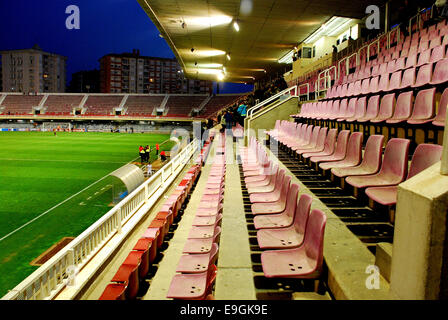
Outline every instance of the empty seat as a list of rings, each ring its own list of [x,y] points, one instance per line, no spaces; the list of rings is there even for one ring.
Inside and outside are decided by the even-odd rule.
[[[432,78],[430,82],[431,85],[436,85],[444,83],[448,81],[448,57],[447,59],[443,59],[437,62],[434,71]]]
[[[262,229],[257,232],[257,238],[258,244],[261,249],[273,249],[292,248],[300,246],[302,243],[304,238],[305,230],[312,202],[312,197],[305,194],[300,196],[294,215],[293,224],[288,227],[282,227],[267,229]]]
[[[431,122],[434,116],[435,94],[436,88],[422,90],[418,92],[416,97],[412,114],[407,122],[410,124],[422,124],[426,123]]]
[[[400,94],[397,99],[396,105],[393,116],[389,119],[385,122],[389,124],[394,124],[402,122],[408,120],[411,114],[412,110],[412,101],[413,93],[412,91],[408,91]]]
[[[315,209],[311,213],[308,219],[305,231],[305,235],[303,243],[300,247],[292,249],[266,251],[261,254],[262,267],[265,277],[270,278],[280,277],[281,278],[315,278],[319,277],[322,270],[323,258],[324,235],[326,222],[326,216],[322,211]]]
[[[362,122],[361,123],[369,121],[376,118],[378,116],[379,110],[379,105],[380,97],[379,95],[375,95],[370,97],[368,102],[367,109],[364,116],[361,117],[355,120],[358,122]]]
[[[277,199],[273,201],[266,201],[274,198],[269,198],[263,194],[252,194],[251,197],[254,200],[258,200],[253,202],[251,206],[251,210],[252,214],[256,215],[263,214],[273,214],[280,213],[284,211],[286,207],[286,200],[289,189],[290,188],[291,176],[287,175],[289,176],[285,176],[280,186],[280,191],[279,195]]]
[[[387,144],[384,153],[384,158],[380,170],[377,174],[361,176],[350,176],[345,179],[345,182],[357,188],[362,188],[374,186],[383,186],[396,185],[403,181],[407,173],[408,159],[408,154],[410,142],[408,139],[392,138]]]
[[[411,87],[415,84],[416,78],[416,68],[409,68],[411,69],[407,69],[403,72],[402,81],[401,79],[400,89],[406,89]]]
[[[430,64],[426,64],[421,66],[417,74],[416,80],[414,85],[411,86],[415,88],[427,85],[430,83],[432,76],[432,70],[433,66],[432,63]]]
[[[439,102],[437,114],[435,118],[432,123],[434,125],[440,127],[444,127],[445,125],[446,117],[446,113],[448,105],[448,88],[444,90]]]
[[[407,180],[429,167],[436,163],[440,160],[442,155],[443,147],[439,145],[429,144],[419,144],[415,150],[411,162],[408,175],[406,179]],[[391,186],[387,187],[371,187],[366,189],[367,196],[376,202],[385,205],[392,205],[396,204],[397,200],[397,186]]]
[[[334,175],[341,178],[348,176],[363,175],[375,174],[379,169],[381,164],[382,156],[382,148],[384,139],[384,135],[371,135],[367,140],[364,154],[363,159],[360,165],[352,167],[340,168],[333,168],[330,172]]]
[[[360,163],[362,156],[362,150],[363,134],[360,132],[355,132],[350,135],[347,146],[347,152],[346,157],[342,160],[331,162],[323,162],[319,164],[319,167],[324,170],[327,170],[333,168],[350,167],[358,165]]]
[[[329,162],[342,160],[345,158],[346,154],[348,138],[349,138],[350,132],[349,130],[343,130],[339,132],[335,151],[332,155],[328,156],[320,156],[312,157],[311,156],[310,161],[314,163],[323,162]]]

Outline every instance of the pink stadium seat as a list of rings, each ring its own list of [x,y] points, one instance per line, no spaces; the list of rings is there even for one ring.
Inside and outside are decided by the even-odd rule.
[[[337,129],[331,129],[326,137],[323,150],[319,152],[310,151],[302,154],[302,157],[306,159],[310,157],[317,156],[328,156],[332,154],[333,154],[335,147],[337,133]]]
[[[366,111],[366,97],[362,97],[357,100],[355,108],[355,112],[353,116],[346,119],[345,121],[348,122],[353,122],[361,118],[365,115]]]
[[[356,106],[358,98],[351,98],[349,101],[347,108],[344,113],[345,114],[340,114],[338,119],[336,120],[339,122],[345,121],[348,118],[350,118],[354,116],[355,114]]]
[[[370,87],[370,79],[369,78],[362,80],[361,93],[361,94],[365,94],[364,95],[369,93]]]
[[[408,120],[411,114],[412,110],[412,101],[413,93],[412,91],[408,91],[400,94],[397,99],[395,110],[393,115],[390,119],[386,120],[386,123],[390,124],[394,124],[402,122]]]
[[[407,122],[410,124],[422,124],[427,123],[432,121],[434,116],[434,112],[435,98],[436,88],[431,88],[433,89],[428,89],[419,91],[416,97],[412,114]]]
[[[408,159],[408,154],[410,142],[408,139],[392,138],[387,144],[385,149],[383,162],[380,170],[377,174],[361,176],[350,176],[346,178],[346,182],[356,188],[362,188],[376,186],[385,186],[396,185],[403,181],[407,173]]]
[[[431,63],[435,63],[445,58],[445,46],[442,46],[441,45],[434,47],[432,50],[429,62]]]
[[[273,249],[294,248],[300,246],[302,243],[304,238],[305,230],[309,215],[312,201],[312,197],[305,194],[300,196],[294,215],[293,223],[292,226],[267,229],[262,229],[257,232],[257,238],[258,244],[261,249]]]
[[[324,170],[327,170],[332,168],[347,167],[355,166],[359,164],[361,160],[363,135],[361,132],[355,132],[350,135],[347,146],[347,152],[346,156],[343,160],[331,162],[323,162],[319,164],[319,167]]]
[[[376,92],[386,92],[388,90],[389,84],[389,74],[385,73],[383,73],[380,78],[380,80],[378,86],[378,91]]]
[[[415,150],[412,159],[408,175],[406,179],[407,180],[436,163],[441,159],[443,147],[439,145],[429,144],[419,144]],[[368,197],[378,203],[385,205],[395,205],[397,201],[397,186],[391,186],[387,187],[371,187],[366,189],[366,193]]]
[[[393,91],[398,89],[401,87],[401,83],[402,73],[401,71],[397,71],[397,72],[392,73],[387,91]]]
[[[376,118],[378,114],[379,110],[379,103],[380,97],[379,95],[375,95],[370,97],[368,102],[367,109],[364,116],[360,117],[356,121],[361,123],[369,121]]]
[[[328,129],[329,128],[325,127],[324,128],[320,128],[317,138],[316,143],[314,147],[308,148],[306,146],[301,149],[296,150],[297,154],[310,153],[310,152],[315,153],[323,151],[325,147],[325,143],[328,130]]]
[[[402,58],[398,58],[395,62],[394,68],[392,72],[395,72],[400,70],[404,70],[405,68],[406,62],[406,58],[404,57],[400,57]]]
[[[321,162],[328,162],[339,161],[344,159],[346,155],[348,138],[349,138],[350,132],[349,130],[343,130],[339,132],[335,151],[332,155],[328,156],[312,157],[311,156],[310,161],[314,163]]]
[[[309,150],[315,148],[321,128],[320,126],[315,126],[313,129],[309,143],[293,149],[297,154],[301,154],[303,150]]]
[[[271,191],[263,191],[262,188],[252,189],[250,191],[250,199],[251,203],[261,202],[262,203],[271,202],[275,202],[279,200],[280,198],[281,193],[284,181],[285,181],[285,171],[286,170],[282,169],[277,176],[275,186],[273,190]],[[251,192],[255,190],[256,192]]]
[[[211,251],[209,253],[201,254],[190,254],[182,255],[176,268],[176,272],[181,273],[200,273],[206,271],[211,260],[215,262],[217,257],[218,251],[218,245],[213,242]]]
[[[415,68],[415,67],[417,63],[417,54],[415,53],[407,56],[406,62],[405,69],[411,68]]]
[[[261,259],[264,275],[268,278],[273,278],[277,277],[284,278],[291,278],[314,279],[320,276],[322,270],[323,260],[324,235],[326,222],[326,216],[322,211],[315,209],[311,213],[308,219],[305,231],[305,235],[303,243],[300,247],[292,249],[266,251],[261,254]]]
[[[368,139],[366,145],[363,159],[360,165],[354,167],[340,168],[334,168],[330,171],[337,177],[341,177],[360,175],[364,175],[375,174],[379,169],[381,164],[382,156],[382,148],[384,139],[384,135],[371,135]]]
[[[372,94],[379,92],[378,91],[379,81],[380,77],[378,76],[374,77],[372,77],[370,81],[369,92],[367,93]]]
[[[418,67],[423,65],[429,63],[429,62],[431,55],[431,50],[429,49],[420,53],[418,58],[416,66]]]
[[[280,213],[284,211],[286,207],[287,197],[289,190],[292,177],[288,175],[289,176],[285,176],[280,187],[280,193],[277,199],[273,201],[266,201],[274,199],[272,198],[269,199],[266,195],[265,198],[258,197],[256,196],[261,196],[264,194],[252,194],[251,197],[252,199],[257,201],[252,202],[251,211],[253,215],[266,214],[276,214]]]
[[[432,78],[430,82],[431,85],[436,85],[444,83],[448,81],[448,57],[447,59],[443,59],[437,62],[434,71]]]
[[[194,254],[200,254],[207,253],[211,252],[213,245],[213,243],[219,243],[219,240],[221,232],[221,229],[218,225],[215,229],[214,237],[212,238],[200,239],[188,239],[185,244],[183,249],[183,253]]]
[[[403,75],[401,82],[400,89],[404,89],[412,87],[415,83],[416,77],[416,68],[415,67],[408,69],[404,70]]]
[[[436,116],[432,123],[434,125],[440,127],[444,127],[445,125],[447,108],[448,106],[448,88],[446,88],[443,92],[439,102],[437,115]]]
[[[415,88],[419,87],[424,86],[430,83],[432,76],[433,63],[430,64],[426,64],[421,66],[417,74],[416,81],[414,85],[411,87]]]
[[[286,200],[286,206],[284,211],[278,214],[260,215],[256,215],[254,218],[254,225],[256,229],[274,228],[281,227],[286,227],[292,225],[295,212],[296,212],[297,198],[299,190],[299,185],[292,183],[289,189]]]

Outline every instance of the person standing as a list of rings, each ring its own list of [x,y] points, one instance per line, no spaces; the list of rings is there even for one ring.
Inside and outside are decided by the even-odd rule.
[[[160,144],[156,143],[156,155],[160,154],[159,153],[159,145]]]
[[[139,154],[141,158],[141,163],[144,163],[145,157],[145,151],[143,147],[141,145],[139,148]]]
[[[233,118],[231,112],[230,114],[230,110],[229,112],[228,110],[224,116],[226,125],[226,129],[230,130],[231,128],[232,130],[232,124]]]
[[[150,156],[150,148],[148,144],[145,148],[145,155],[146,153],[145,158],[146,162],[149,162]]]
[[[166,161],[166,156],[165,151],[161,151],[160,154],[162,162]]]
[[[147,173],[146,171],[147,177],[150,177],[152,174],[152,167],[151,163],[148,163],[146,167],[147,167]]]

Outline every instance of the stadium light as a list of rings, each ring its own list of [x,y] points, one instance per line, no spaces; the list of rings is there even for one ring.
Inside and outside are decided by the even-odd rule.
[[[239,32],[240,29],[237,21],[234,21],[233,26],[237,33],[238,32]]]
[[[226,56],[227,60],[231,61],[229,60],[231,60],[230,54],[227,54]]]
[[[333,16],[329,21],[321,25],[321,27],[313,33],[307,38],[302,42],[306,43],[311,44],[323,36],[336,36],[343,28],[348,26],[353,20],[353,19],[341,17]]]
[[[278,63],[282,63],[289,64],[293,62],[293,60],[294,50],[291,50],[281,58],[278,61]]]
[[[217,74],[217,77],[219,81],[222,81],[224,78],[225,77],[223,72],[221,72]]]

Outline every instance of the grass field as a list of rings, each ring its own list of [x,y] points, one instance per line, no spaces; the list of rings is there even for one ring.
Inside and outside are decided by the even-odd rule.
[[[56,137],[50,132],[0,132],[0,275],[0,298],[36,269],[30,262],[64,237],[75,237],[81,233],[110,209],[108,205],[112,200],[111,188],[115,181],[107,174],[138,157],[138,146],[148,144],[152,147],[168,139],[170,135],[154,134],[80,133],[58,133]],[[172,141],[161,146],[161,150],[169,150],[172,146]],[[156,157],[151,153],[151,159]]]

